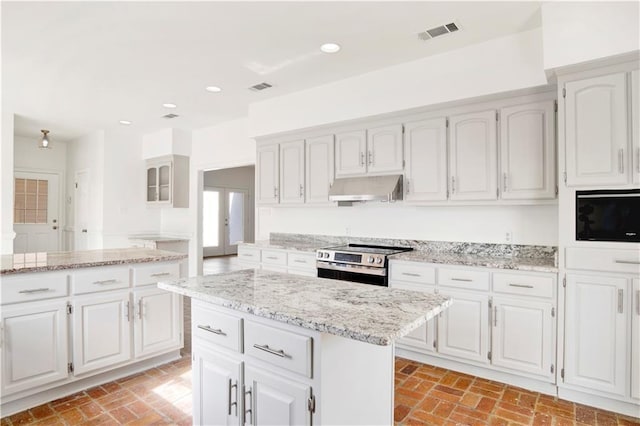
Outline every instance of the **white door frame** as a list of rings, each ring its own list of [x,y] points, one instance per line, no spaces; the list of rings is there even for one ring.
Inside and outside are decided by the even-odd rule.
[[[203,243],[203,257],[227,255],[237,253],[237,244],[232,245],[230,240],[229,215],[228,196],[230,192],[243,193],[243,223],[244,233],[246,234],[248,222],[247,206],[249,201],[249,189],[227,187],[207,186],[203,186],[203,192],[209,191],[213,192],[217,192],[221,194],[219,201],[218,232],[218,246],[205,247]]]

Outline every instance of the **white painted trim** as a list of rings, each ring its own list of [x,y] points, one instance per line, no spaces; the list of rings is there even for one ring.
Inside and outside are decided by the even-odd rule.
[[[585,393],[571,389],[560,387],[558,390],[558,398],[606,410],[615,412],[634,417],[640,418],[640,402],[635,403],[621,401],[591,394]]]

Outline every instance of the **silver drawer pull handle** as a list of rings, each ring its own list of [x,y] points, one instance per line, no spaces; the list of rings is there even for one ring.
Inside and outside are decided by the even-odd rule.
[[[213,333],[219,335],[226,336],[226,333],[224,332],[220,329],[214,329],[211,327],[207,325],[197,325],[197,328],[201,329],[205,331]]]
[[[266,256],[266,259],[274,260],[278,260],[278,257],[272,256]]]
[[[461,278],[456,278],[454,277],[450,279],[453,281],[470,282],[474,281],[471,279]]]
[[[287,354],[282,350],[275,350],[271,348],[270,349],[268,345],[264,345],[254,344],[253,347],[255,348],[283,358],[288,357],[286,358],[291,358],[291,356]]]
[[[623,309],[624,301],[624,291],[621,289],[619,289],[618,292],[618,313],[622,313],[621,314],[625,311]]]
[[[19,291],[19,293],[24,294],[30,294],[35,293],[46,292],[52,290],[49,288],[37,288],[35,289],[31,289],[23,290]]]
[[[249,254],[243,253],[244,254],[240,254],[244,257],[254,257],[254,256],[253,254]]]
[[[535,287],[531,285],[521,284],[509,283],[508,285],[513,287],[526,288],[533,288]]]
[[[625,260],[617,259],[613,262],[620,264],[635,264],[640,265],[640,261]]]
[[[297,263],[308,263],[304,260],[295,259],[294,262]]]
[[[421,275],[416,273],[403,272],[402,275],[406,276],[417,277],[421,277]]]
[[[151,274],[151,277],[155,277],[168,276],[172,274],[168,272],[161,272],[163,273],[159,273]]]
[[[108,280],[95,281],[92,283],[98,285],[113,284],[118,283],[119,281],[115,279],[112,279]]]

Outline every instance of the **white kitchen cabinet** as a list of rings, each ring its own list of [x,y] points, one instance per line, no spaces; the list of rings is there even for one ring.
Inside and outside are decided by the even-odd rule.
[[[488,344],[489,340],[488,309],[489,298],[487,294],[453,290],[443,288],[440,293],[453,299],[452,305],[438,316],[437,325],[438,332],[437,349],[441,354],[473,361],[484,364],[488,364]]]
[[[500,128],[501,198],[510,200],[517,199],[550,199],[555,197],[555,187],[556,183],[555,170],[555,110],[554,101],[539,102],[502,108],[500,112]]]
[[[631,370],[632,383],[631,384],[631,398],[640,399],[640,279],[635,277],[632,281],[632,313],[631,311],[632,319],[631,329],[632,335],[631,340],[632,344],[631,359],[632,359]]]
[[[149,205],[156,205],[185,208],[189,206],[189,158],[185,156],[175,155],[171,155],[147,160],[146,179],[146,200]]]
[[[405,336],[399,339],[396,343],[402,346],[410,346],[428,352],[435,352],[436,346],[436,318],[433,318],[428,321]],[[430,293],[435,293],[435,286],[420,286],[412,285],[400,282],[389,283],[391,288],[418,291],[424,291]]]
[[[628,362],[629,345],[628,312],[628,280],[624,278],[592,275],[566,274],[566,297],[564,357],[564,383],[600,392],[622,396],[628,394],[629,379]]]
[[[305,188],[304,183],[305,173],[304,169],[305,163],[305,140],[295,141],[280,143],[279,149],[280,155],[279,163],[280,165],[280,182],[279,180],[280,195],[279,200],[281,204],[299,204],[304,203],[304,194]]]
[[[445,118],[427,120],[407,123],[405,127],[405,179],[404,183],[405,195],[405,201],[429,201],[446,200],[448,195],[447,186],[447,127]]]
[[[281,376],[277,376],[247,364],[245,368],[245,414],[249,423],[256,426],[265,425],[311,425],[311,413],[308,409],[308,401],[311,396],[311,387],[303,383],[299,383]]]
[[[366,174],[367,168],[367,142],[366,131],[356,131],[341,133],[335,135],[335,175],[337,178],[353,176],[360,176]]]
[[[450,200],[497,200],[497,159],[496,114],[495,110],[489,110],[450,117],[449,165],[450,179]]]
[[[257,148],[256,171],[256,203],[261,204],[277,204],[279,201],[279,144],[269,144],[267,145],[259,145]]]
[[[68,343],[67,304],[66,300],[36,302],[2,307],[2,373],[2,396],[7,395],[66,379],[68,375]]]
[[[192,374],[193,380],[193,424],[202,426],[213,425],[243,425],[242,384],[242,374],[243,362],[207,349],[203,346],[196,346],[194,351],[193,358],[193,370]]]
[[[549,302],[497,296],[492,299],[492,347],[491,352],[493,365],[527,373],[542,376],[553,381],[554,373],[551,366],[554,364],[555,350],[553,328],[553,305]]]
[[[575,81],[567,82],[565,86],[565,125],[567,186],[626,184],[628,177],[629,154],[627,120],[627,73],[618,73]]]
[[[334,135],[324,136],[306,139],[305,166],[305,201],[307,204],[316,203],[329,203],[328,194],[334,179]]]
[[[372,128],[367,130],[367,172],[373,174],[381,174],[397,172],[402,174],[403,166],[403,126],[400,124]]]
[[[181,297],[174,293],[165,291],[152,286],[149,288],[143,288],[133,292],[135,318],[134,323],[134,356],[138,358],[147,356],[174,348],[176,349],[182,347],[181,320]]]
[[[631,93],[632,104],[631,108],[632,126],[632,169],[633,183],[640,184],[640,70],[636,70],[631,73]]]
[[[131,358],[130,342],[131,338],[131,310],[129,292],[128,290],[76,297],[73,302],[73,321],[74,339],[73,346],[74,374],[77,375],[112,366],[127,361]]]

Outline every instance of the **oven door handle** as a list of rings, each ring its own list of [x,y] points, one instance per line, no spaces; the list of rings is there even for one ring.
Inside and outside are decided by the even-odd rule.
[[[387,268],[378,268],[356,267],[349,267],[337,265],[326,262],[317,261],[316,265],[318,269],[323,269],[341,271],[354,273],[358,273],[368,275],[383,276],[387,275]]]

